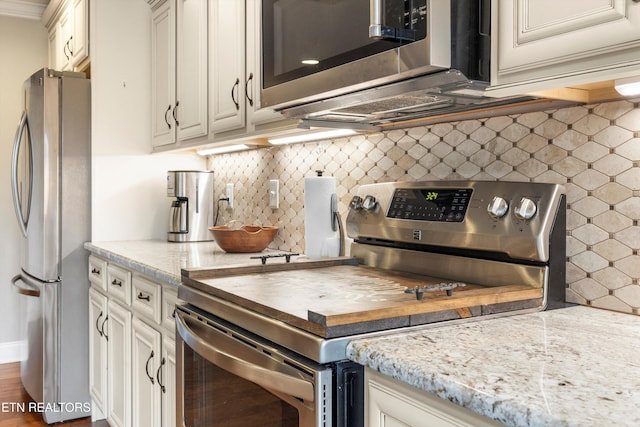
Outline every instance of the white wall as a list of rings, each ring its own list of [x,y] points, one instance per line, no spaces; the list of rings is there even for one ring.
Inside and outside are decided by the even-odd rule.
[[[15,360],[18,356],[18,341],[24,338],[23,331],[18,320],[19,309],[19,299],[10,285],[10,279],[19,272],[20,267],[18,249],[20,234],[13,208],[10,184],[11,159],[13,140],[18,122],[23,109],[23,82],[34,72],[46,65],[47,57],[47,33],[39,21],[4,16],[0,16],[0,84],[0,201],[0,224],[2,224],[2,237],[0,241],[0,310],[2,317],[0,324],[0,363]]]
[[[93,187],[92,226],[92,241],[116,240],[166,239],[169,200],[166,196],[166,171],[173,169],[205,169],[206,160],[195,155],[177,154],[149,154],[151,149],[150,98],[150,22],[151,10],[145,0],[111,0],[107,1],[92,1],[91,6],[92,144],[93,149],[92,182]]]

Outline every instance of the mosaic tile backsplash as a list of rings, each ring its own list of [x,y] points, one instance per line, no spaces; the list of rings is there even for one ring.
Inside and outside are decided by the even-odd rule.
[[[346,138],[227,154],[209,157],[209,165],[216,173],[216,194],[223,194],[225,183],[235,183],[235,206],[232,211],[221,204],[218,225],[234,219],[244,222],[281,226],[272,248],[299,252],[304,252],[304,230],[303,197],[304,179],[319,169],[336,178],[341,215],[345,219],[351,197],[357,186],[373,182],[433,180],[502,180],[556,183],[565,185],[567,193],[567,301],[595,307],[640,315],[640,99],[582,106],[538,112],[409,128]],[[268,179],[280,179],[280,208],[268,208]]]

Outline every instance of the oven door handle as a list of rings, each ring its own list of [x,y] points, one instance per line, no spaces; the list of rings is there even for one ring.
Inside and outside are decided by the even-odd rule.
[[[274,363],[273,359],[254,351],[243,348],[243,344],[235,342],[225,334],[207,326],[202,326],[199,321],[190,321],[189,316],[176,310],[176,328],[184,343],[210,362],[235,375],[277,393],[280,393],[310,402],[314,401],[314,387],[312,382],[294,376],[294,372],[287,374],[273,369]],[[198,334],[194,329],[201,329],[206,338]],[[219,347],[213,344],[211,338],[220,343]],[[246,359],[243,355],[250,356],[251,362]],[[288,368],[293,369],[283,364],[284,369]]]

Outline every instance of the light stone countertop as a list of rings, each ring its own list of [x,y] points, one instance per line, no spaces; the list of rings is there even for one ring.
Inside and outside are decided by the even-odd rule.
[[[368,367],[510,426],[640,426],[640,317],[581,306],[577,306],[537,313],[429,327],[420,331],[352,341],[347,348],[349,358]]]
[[[178,286],[181,281],[181,269],[188,268],[226,266],[256,264],[261,261],[249,258],[255,256],[284,252],[267,249],[260,253],[226,253],[214,242],[193,242],[185,243],[169,242],[161,240],[142,240],[140,241],[122,241],[90,242],[84,243],[84,248],[94,254],[121,265],[131,270],[172,285]],[[284,258],[279,261],[270,260],[270,262],[283,262]]]

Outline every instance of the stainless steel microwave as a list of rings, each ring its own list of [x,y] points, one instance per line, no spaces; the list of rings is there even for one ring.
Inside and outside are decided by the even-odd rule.
[[[490,0],[262,0],[262,107],[273,108],[290,117],[371,122],[372,114],[381,119],[381,112],[391,112],[391,116],[407,117],[419,109],[431,109],[451,104],[450,94],[464,98],[483,97],[490,78]]]

